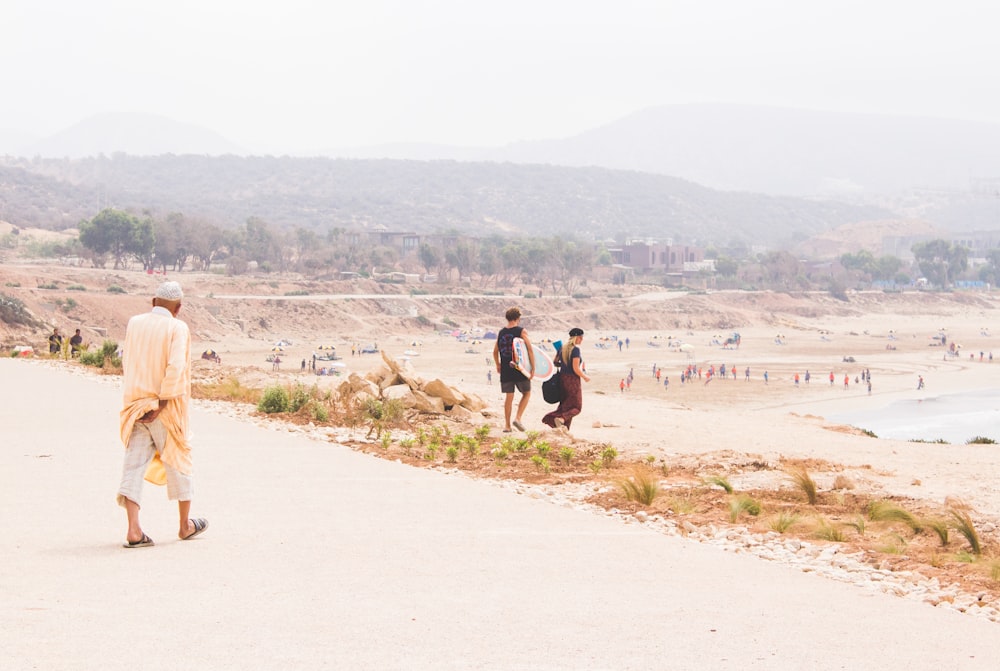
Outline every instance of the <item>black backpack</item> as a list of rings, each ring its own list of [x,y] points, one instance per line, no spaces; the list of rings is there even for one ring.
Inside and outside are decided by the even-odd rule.
[[[560,378],[562,374],[556,373],[542,383],[542,394],[545,401],[550,404],[555,404],[561,402],[564,397],[563,389]]]

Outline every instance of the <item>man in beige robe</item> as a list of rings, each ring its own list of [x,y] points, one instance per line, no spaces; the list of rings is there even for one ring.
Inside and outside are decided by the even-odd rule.
[[[188,440],[188,411],[191,392],[190,371],[190,334],[187,324],[178,319],[183,293],[178,282],[164,282],[157,290],[150,312],[132,317],[127,326],[122,356],[123,374],[123,407],[120,417],[121,438],[126,447],[122,478],[117,497],[118,504],[126,509],[128,524],[125,548],[149,547],[154,543],[143,531],[138,520],[144,479],[157,484],[167,484],[168,499],[178,501],[179,517],[179,539],[188,540],[202,533],[208,526],[207,520],[189,518],[193,487],[191,450]]]

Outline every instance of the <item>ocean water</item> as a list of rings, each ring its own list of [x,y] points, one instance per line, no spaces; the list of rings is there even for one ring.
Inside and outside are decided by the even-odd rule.
[[[847,413],[831,416],[829,420],[874,432],[878,437],[905,440],[920,439],[930,441],[941,439],[954,444],[963,444],[973,437],[984,436],[1000,442],[1000,389],[995,389],[896,401],[885,407]]]

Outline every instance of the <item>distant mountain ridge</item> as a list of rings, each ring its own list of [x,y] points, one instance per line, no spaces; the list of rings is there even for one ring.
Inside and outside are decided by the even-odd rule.
[[[932,118],[827,112],[730,104],[693,104],[655,107],[643,110],[598,128],[568,138],[515,143],[501,148],[452,148],[436,145],[402,144],[330,150],[331,155],[357,158],[436,159],[503,161],[571,166],[594,166],[675,176],[717,189],[801,196],[846,196],[897,192],[920,186],[966,190],[975,179],[1000,179],[1000,124]]]
[[[28,156],[80,158],[118,153],[151,156],[166,154],[222,155],[229,154],[245,154],[245,150],[216,132],[194,124],[178,122],[159,115],[139,113],[105,113],[87,118],[51,136],[22,145],[18,154]]]
[[[401,143],[345,148],[319,148],[312,154],[334,158],[517,163],[630,170],[682,178],[715,189],[798,196],[866,197],[924,187],[967,191],[973,182],[995,180],[1000,186],[1000,124],[931,118],[829,112],[731,104],[687,104],[644,109],[600,127],[566,138],[514,143],[500,147],[461,147],[415,143]],[[151,114],[120,113],[95,115],[49,137],[31,140],[8,130],[0,132],[0,155],[78,158],[123,153],[133,156],[178,155],[247,155],[248,151],[213,130]]]

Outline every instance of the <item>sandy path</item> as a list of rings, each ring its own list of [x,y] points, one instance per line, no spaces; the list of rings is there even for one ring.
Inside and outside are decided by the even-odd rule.
[[[994,669],[1000,646],[994,623],[830,581],[789,568],[510,493],[484,483],[388,462],[302,436],[196,408],[198,490],[193,512],[211,518],[210,532],[190,543],[172,540],[176,514],[160,489],[147,490],[143,526],[159,545],[142,551],[121,549],[125,517],[114,504],[121,450],[116,440],[117,385],[31,363],[0,360],[4,384],[0,420],[6,428],[0,455],[0,508],[4,513],[4,533],[0,538],[0,655],[5,669],[348,668],[464,669],[595,669],[664,668],[855,669],[889,665],[909,669]]]

